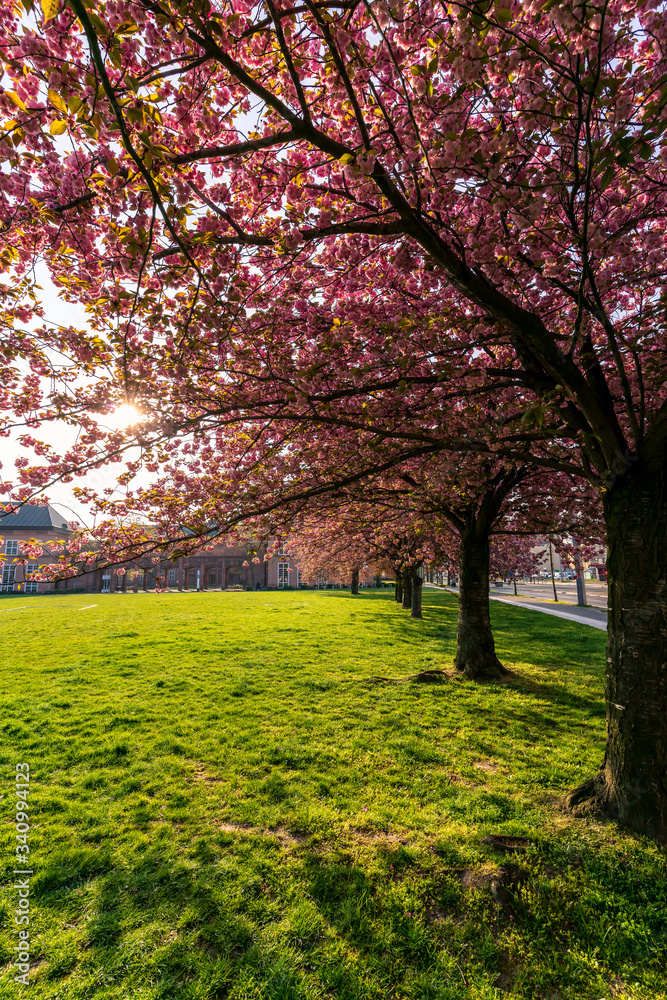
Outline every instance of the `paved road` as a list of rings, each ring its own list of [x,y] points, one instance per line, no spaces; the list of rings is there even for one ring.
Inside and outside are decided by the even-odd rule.
[[[562,604],[546,603],[550,598],[544,593],[540,593],[541,600],[537,597],[528,598],[520,593],[522,588],[518,587],[520,594],[516,598],[513,593],[513,588],[509,588],[504,592],[498,588],[490,588],[490,598],[494,600],[547,614],[568,620],[579,622],[604,631],[607,629],[607,612],[597,607],[579,607],[575,604]],[[437,589],[445,589],[458,594],[458,588],[454,587]],[[553,593],[551,589],[550,597],[553,602]],[[556,587],[560,601],[561,595]]]
[[[519,595],[553,602],[553,589],[551,581],[532,584],[528,583],[517,583]],[[607,585],[591,581],[585,581],[588,605],[606,610],[607,606]],[[576,605],[577,601],[576,584],[572,582],[562,583],[556,580],[556,591],[558,600]],[[506,584],[501,587],[491,587],[491,592],[495,594],[513,594],[513,584]]]

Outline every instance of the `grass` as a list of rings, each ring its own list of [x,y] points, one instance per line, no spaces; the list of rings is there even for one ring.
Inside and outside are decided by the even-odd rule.
[[[369,683],[371,674],[400,678],[427,668],[450,668],[454,649],[456,597],[426,590],[423,622],[411,621],[387,593],[294,592],[42,597],[0,600],[2,689],[0,717],[3,811],[0,995],[7,1000],[24,996],[25,986],[14,982],[13,793],[9,782],[18,760],[31,766],[32,1000],[434,1000],[667,998],[667,898],[665,856],[656,845],[608,824],[572,820],[559,810],[558,797],[596,769],[602,758],[604,634],[582,625],[491,602],[499,655],[513,672],[508,684],[480,686],[453,678],[441,684]],[[482,841],[487,834],[526,835],[532,843],[520,857],[507,859]],[[491,891],[494,874],[510,886],[499,906]]]

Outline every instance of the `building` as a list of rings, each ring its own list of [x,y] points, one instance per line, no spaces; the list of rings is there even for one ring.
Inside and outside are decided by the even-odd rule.
[[[26,593],[37,593],[53,589],[53,584],[26,581],[26,577],[29,573],[37,571],[39,564],[57,562],[57,555],[44,554],[38,557],[22,557],[20,553],[20,542],[36,541],[44,545],[66,539],[72,534],[72,529],[66,520],[54,507],[25,504],[16,513],[0,515],[0,534],[2,538],[2,555],[3,553],[1,592],[5,593],[19,591]]]
[[[0,514],[0,535],[2,539],[2,592],[41,593],[82,591],[92,593],[124,592],[155,589],[157,577],[162,578],[169,589],[184,590],[291,588],[299,586],[298,566],[281,543],[269,560],[263,559],[269,546],[268,542],[246,541],[234,546],[221,545],[173,560],[163,558],[157,565],[150,556],[109,568],[103,566],[78,576],[56,581],[31,581],[25,579],[41,565],[57,562],[59,553],[55,547],[50,551],[49,544],[69,539],[73,529],[53,506],[41,506],[26,504],[14,514]],[[44,548],[40,557],[24,556],[20,550],[20,542],[39,542]]]
[[[591,561],[583,560],[584,579],[606,581],[607,577],[606,563],[607,559],[607,551],[605,546],[593,546]],[[545,573],[550,576],[551,571],[548,538],[544,538],[531,551],[536,554],[540,554],[538,566],[538,572]],[[573,561],[568,564],[567,559],[562,562],[560,556],[553,546],[552,553],[554,574],[562,579],[566,575],[575,575],[575,569]]]

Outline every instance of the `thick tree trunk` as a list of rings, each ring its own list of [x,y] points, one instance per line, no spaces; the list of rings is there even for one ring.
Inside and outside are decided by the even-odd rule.
[[[607,743],[604,761],[598,774],[568,795],[565,803],[576,814],[601,811],[644,834],[667,839],[667,470],[651,471],[637,463],[605,493],[604,502],[608,536],[608,604],[609,610],[606,695],[607,707]]]
[[[359,569],[355,567],[352,571],[351,582],[351,594],[355,595],[359,595]]]
[[[411,607],[412,594],[411,575],[409,570],[404,570],[402,576],[402,607],[405,609],[410,609]]]
[[[489,537],[474,524],[467,526],[461,535],[459,554],[459,600],[456,659],[455,668],[463,673],[467,678],[476,680],[496,679],[508,673],[496,656],[493,635],[491,630],[489,604]]]
[[[419,571],[419,567],[414,567],[411,573],[411,617],[421,619],[422,617],[422,590],[423,580]]]
[[[403,594],[403,587],[402,576],[400,572],[396,570],[395,575],[395,598],[396,602],[402,604]]]

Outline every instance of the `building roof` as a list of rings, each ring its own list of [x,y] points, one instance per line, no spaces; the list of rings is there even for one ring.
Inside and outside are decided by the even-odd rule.
[[[25,504],[14,513],[6,514],[0,513],[0,532],[9,529],[43,529],[72,532],[63,515],[50,505],[45,506],[30,504]]]

